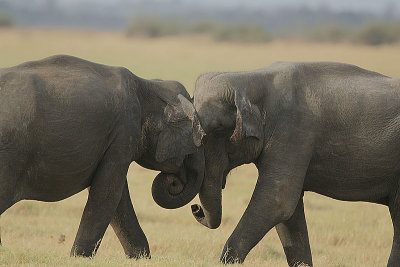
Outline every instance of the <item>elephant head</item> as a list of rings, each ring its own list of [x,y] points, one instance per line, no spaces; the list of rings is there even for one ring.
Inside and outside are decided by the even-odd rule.
[[[140,100],[142,108],[142,119],[143,153],[137,163],[147,168],[162,171],[156,177],[153,183],[152,190],[152,194],[155,201],[162,207],[170,209],[180,207],[188,203],[196,196],[200,189],[204,175],[204,155],[201,147],[202,139],[205,134],[200,124],[197,114],[186,90],[180,83],[173,81],[149,80],[141,80],[140,93]]]
[[[222,79],[217,80],[213,79],[214,73],[211,78],[207,75],[199,78],[197,82],[194,97],[194,105],[207,135],[203,140],[205,157],[205,177],[199,195],[202,206],[198,205],[192,205],[192,212],[198,222],[212,229],[219,227],[221,222],[222,210],[222,190],[225,186],[227,176],[231,169],[242,164],[252,162],[260,153],[262,149],[263,139],[263,120],[259,109],[256,104],[252,104],[248,96],[246,88],[236,88]]]

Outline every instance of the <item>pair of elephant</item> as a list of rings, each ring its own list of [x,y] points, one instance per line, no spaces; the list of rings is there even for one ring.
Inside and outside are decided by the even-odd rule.
[[[240,165],[253,162],[258,167],[259,175],[250,203],[236,228],[226,243],[220,260],[224,263],[242,262],[250,251],[272,227],[276,227],[290,267],[302,264],[312,265],[312,261],[303,204],[303,191],[311,191],[341,200],[379,203],[388,206],[392,217],[394,229],[393,245],[388,266],[400,266],[400,222],[398,214],[400,201],[398,193],[400,173],[400,81],[347,64],[322,62],[314,63],[277,63],[256,71],[204,74],[197,79],[193,103],[181,83],[173,81],[146,80],[136,76],[124,68],[104,66],[69,56],[55,56],[43,60],[30,62],[0,71],[0,214],[20,200],[58,201],[89,187],[89,195],[71,253],[75,256],[94,256],[106,229],[111,224],[129,258],[150,257],[148,242],[137,220],[130,198],[126,177],[128,167],[132,160],[147,168],[161,171],[154,180],[152,188],[153,198],[160,206],[171,209],[187,205],[198,193],[202,205],[192,205],[192,212],[198,222],[210,228],[220,227],[222,211],[221,196],[229,171]]]

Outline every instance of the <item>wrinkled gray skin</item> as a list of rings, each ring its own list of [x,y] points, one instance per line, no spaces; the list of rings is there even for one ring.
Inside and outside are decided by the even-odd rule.
[[[198,221],[209,228],[217,228],[221,222],[221,191],[225,185],[226,177],[230,170],[244,163],[254,163],[258,169],[259,175],[256,186],[249,204],[240,221],[224,247],[221,259],[223,263],[242,262],[250,251],[272,227],[276,227],[290,267],[302,263],[313,265],[303,207],[303,191],[311,191],[340,200],[351,201],[363,201],[388,205],[393,222],[394,230],[393,248],[387,266],[400,266],[400,218],[399,210],[400,200],[398,191],[400,174],[400,81],[351,65],[321,62],[317,63],[277,63],[256,71],[224,73],[208,73],[198,78],[194,95],[194,104],[206,135],[203,141],[206,161],[205,178],[199,195],[202,205],[192,205],[192,211]]]
[[[18,201],[26,199],[50,202],[62,200],[89,187],[89,194],[75,241],[71,252],[73,256],[94,256],[107,227],[111,223],[128,257],[150,257],[148,242],[139,224],[131,202],[126,176],[129,165],[133,160],[147,168],[164,171],[153,182],[153,196],[163,206],[174,208],[187,204],[199,191],[204,175],[204,154],[195,146],[201,143],[191,131],[194,124],[183,110],[194,110],[186,90],[180,83],[173,81],[147,80],[137,77],[125,68],[105,66],[69,56],[54,56],[38,61],[28,62],[14,67],[0,70],[0,214]],[[196,115],[190,114],[192,120]]]

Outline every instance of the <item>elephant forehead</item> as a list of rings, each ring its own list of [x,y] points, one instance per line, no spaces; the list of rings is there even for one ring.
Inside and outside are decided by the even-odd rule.
[[[226,109],[226,105],[219,100],[211,99],[204,99],[204,101],[199,101],[195,102],[195,108],[199,115],[199,116],[218,115]]]
[[[210,101],[215,100],[220,98],[221,92],[222,91],[224,90],[224,86],[220,86],[219,84],[213,84],[215,83],[211,84],[204,84],[196,86],[196,88],[194,92],[194,102],[195,106],[197,105],[201,105]]]
[[[196,107],[199,117],[202,126],[206,132],[210,130],[214,129],[218,127],[223,127],[225,128],[232,127],[236,120],[236,108],[221,104],[222,103],[207,102],[198,109]]]

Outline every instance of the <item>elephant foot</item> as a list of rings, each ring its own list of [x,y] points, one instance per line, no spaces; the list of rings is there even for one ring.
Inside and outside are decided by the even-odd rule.
[[[224,264],[234,264],[239,263],[239,264],[243,263],[244,260],[247,254],[245,255],[242,254],[244,253],[240,253],[235,249],[234,248],[225,246],[225,247],[222,254],[220,258],[220,262]]]
[[[95,256],[97,252],[97,250],[100,245],[101,240],[100,240],[95,244],[88,244],[84,245],[80,244],[74,244],[74,245],[71,250],[70,256],[73,257],[86,257],[91,258]]]
[[[313,266],[312,261],[311,255],[308,251],[304,251],[304,247],[284,247],[284,251],[286,255],[288,264],[291,267],[309,266],[309,267]]]
[[[145,246],[140,248],[138,247],[137,247],[134,249],[130,250],[130,252],[128,253],[126,253],[126,257],[130,259],[151,259],[151,256],[150,251],[148,245]]]
[[[96,243],[98,244],[92,245],[74,245],[71,251],[70,257],[85,257],[92,258],[96,255],[99,245],[100,247],[100,242]],[[149,259],[151,258],[150,251],[148,245],[141,247],[137,247],[133,249],[131,249],[127,254],[126,252],[126,257],[130,259],[143,259],[141,258]]]

